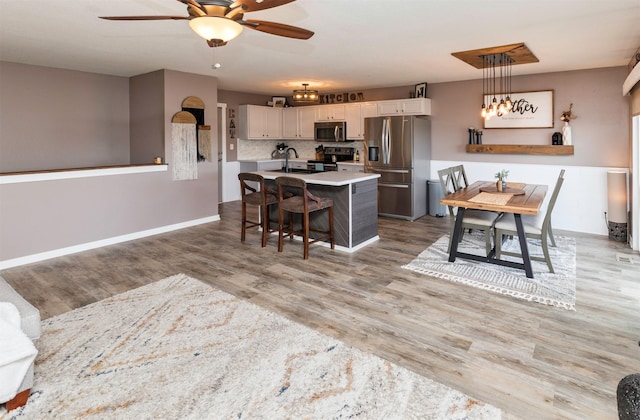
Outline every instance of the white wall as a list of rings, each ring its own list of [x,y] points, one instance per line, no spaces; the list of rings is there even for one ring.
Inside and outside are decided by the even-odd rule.
[[[493,181],[495,173],[502,169],[509,169],[509,176],[507,181],[537,184],[545,184],[549,186],[546,199],[548,200],[554,187],[561,169],[565,169],[565,179],[553,212],[553,228],[557,229],[603,235],[609,235],[604,213],[607,209],[607,171],[614,169],[628,172],[628,168],[618,168],[527,164],[506,164],[491,162],[478,162],[440,161],[431,161],[431,179],[438,179],[437,171],[447,167],[463,164],[470,183],[480,180]]]
[[[240,162],[236,161],[228,162],[223,163],[223,186],[221,202],[228,202],[242,199],[241,196],[240,186],[238,178],[238,174],[240,173]]]

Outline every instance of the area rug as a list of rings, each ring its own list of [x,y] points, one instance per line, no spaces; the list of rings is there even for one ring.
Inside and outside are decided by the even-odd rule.
[[[448,251],[449,235],[444,235],[412,261],[402,267],[419,273],[530,301],[551,305],[569,310],[575,310],[576,294],[576,239],[556,236],[556,247],[548,247],[555,273],[549,273],[546,263],[532,260],[533,279],[527,278],[522,270],[458,258],[452,263],[448,262]],[[479,255],[486,255],[484,237],[480,234],[465,234],[458,251]],[[527,243],[531,255],[543,256],[539,240],[529,239]],[[506,251],[520,252],[518,238],[506,241],[502,248]],[[522,262],[521,259],[503,256],[504,259]]]
[[[42,337],[37,343],[39,354],[36,361],[35,384],[27,405],[4,415],[10,419],[72,418],[155,419],[329,419],[348,418],[377,419],[491,419],[503,417],[500,410],[375,356],[348,346],[341,342],[183,275],[177,275],[44,321]]]

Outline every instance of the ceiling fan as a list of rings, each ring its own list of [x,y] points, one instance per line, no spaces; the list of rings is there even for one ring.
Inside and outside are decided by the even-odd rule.
[[[239,35],[244,27],[279,36],[298,39],[308,39],[313,36],[314,32],[301,28],[274,22],[258,20],[244,19],[244,13],[263,10],[291,3],[296,0],[176,0],[187,5],[188,16],[104,16],[99,18],[109,20],[188,20],[192,30],[205,39],[210,47],[224,46],[229,41]]]

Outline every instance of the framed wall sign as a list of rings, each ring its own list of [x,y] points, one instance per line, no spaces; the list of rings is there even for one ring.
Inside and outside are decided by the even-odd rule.
[[[421,83],[414,86],[414,97],[417,98],[424,98],[426,97],[427,83],[425,82],[426,83]]]
[[[511,111],[503,115],[496,115],[487,120],[484,120],[484,128],[551,128],[554,126],[553,121],[554,110],[553,103],[553,89],[546,91],[542,91],[513,93],[511,97],[513,103],[513,107]],[[484,104],[490,104],[493,97],[489,95],[485,95]]]
[[[286,98],[284,97],[274,97],[276,96],[272,97],[272,106],[275,107],[284,107],[284,106],[286,102]]]

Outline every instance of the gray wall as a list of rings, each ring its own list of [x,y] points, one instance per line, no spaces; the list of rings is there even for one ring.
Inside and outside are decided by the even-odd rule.
[[[132,77],[129,81],[130,92],[129,96],[130,110],[130,146],[131,164],[151,163],[156,156],[162,157],[166,161],[164,149],[165,139],[164,134],[165,130],[164,117],[165,100],[164,83],[164,70]]]
[[[0,172],[22,171],[129,164],[129,85],[128,78],[10,63],[0,61]]]
[[[172,181],[171,165],[166,172],[102,176],[85,178],[5,184],[0,185],[0,262],[8,260],[96,242],[172,225],[186,224],[218,216],[218,165],[215,161],[198,163],[198,180]],[[136,98],[131,103],[140,104],[154,103],[153,112],[133,110],[132,115],[146,115],[147,121],[161,121],[162,130],[147,131],[146,139],[153,154],[160,144],[167,163],[171,164],[171,117],[180,110],[182,101],[185,97],[194,95],[202,98],[207,106],[205,118],[214,131],[216,125],[217,79],[210,77],[172,71],[161,71],[162,84],[148,91],[149,97]],[[127,122],[129,109],[128,80],[124,79],[126,95],[117,94],[119,101],[109,101],[116,92],[107,92],[105,87],[114,80],[111,76],[87,75],[61,71],[67,76],[78,77],[81,90],[95,94],[100,91],[106,98],[103,105],[90,108],[97,114],[85,116],[90,121],[97,121],[105,117],[104,104],[110,103],[113,107],[127,110]],[[54,131],[34,144],[50,149],[50,158],[59,168],[67,161],[66,167],[93,166],[86,160],[74,160],[67,157],[79,157],[68,144],[66,131]],[[21,130],[25,120],[6,118],[4,101],[13,102],[5,94],[4,87],[12,82],[26,83],[22,77],[7,81],[3,71],[2,146],[2,157],[10,162],[24,150],[9,137]],[[66,114],[52,105],[64,102],[68,89],[74,90],[71,80],[66,80],[67,88],[48,93],[47,101],[52,107],[32,115],[34,121],[48,120],[48,113],[56,113],[56,119]],[[59,81],[61,70],[37,68],[38,77],[30,78],[24,90],[46,91],[49,84]],[[104,165],[129,164],[128,122],[123,126],[127,142],[118,142],[119,155],[128,157],[124,162],[105,161]],[[97,156],[116,143],[109,137],[99,136],[106,144],[97,144],[92,154]],[[163,102],[160,108],[155,104],[159,88],[162,92]],[[145,126],[132,118],[132,127]],[[21,91],[18,87],[10,91],[16,95]],[[218,153],[214,134],[214,155]],[[34,167],[37,160],[31,158],[30,165]],[[21,66],[29,73],[32,66]],[[150,163],[145,154],[141,159]],[[157,81],[158,74],[150,77]],[[48,69],[53,79],[48,78]]]
[[[554,128],[542,129],[483,129],[480,114],[482,95],[482,85],[481,80],[434,84],[428,86],[428,95],[432,100],[432,154],[434,160],[455,161],[472,161],[526,163],[547,163],[576,166],[617,167],[629,167],[628,155],[630,140],[629,122],[630,116],[630,97],[622,97],[621,88],[627,73],[626,67],[610,68],[520,76],[513,79],[514,91],[519,92],[546,90],[554,90]],[[552,132],[561,131],[562,123],[560,119],[562,111],[569,108],[570,103],[574,103],[572,112],[579,117],[571,122],[575,154],[571,156],[502,155],[466,153],[465,148],[468,141],[468,127],[474,127],[483,130],[483,144],[551,144]]]

